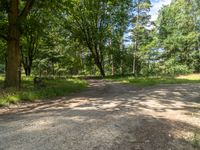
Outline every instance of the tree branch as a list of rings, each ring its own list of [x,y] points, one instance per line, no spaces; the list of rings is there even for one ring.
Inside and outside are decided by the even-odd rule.
[[[20,14],[19,17],[19,19],[22,19],[26,17],[31,9],[35,1],[36,0],[27,0],[26,4],[24,8]]]

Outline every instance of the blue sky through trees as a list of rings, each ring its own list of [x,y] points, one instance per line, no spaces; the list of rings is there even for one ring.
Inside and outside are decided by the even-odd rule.
[[[161,9],[163,5],[167,5],[171,3],[171,0],[151,0],[152,5],[150,13],[151,17],[151,21],[155,21],[157,19],[159,10]],[[125,41],[125,45],[127,46],[132,43],[130,39],[131,35],[131,32],[127,32],[129,33],[125,34],[125,36],[124,36],[126,40]],[[130,26],[129,30],[131,28]],[[150,26],[149,28],[151,28]]]
[[[152,4],[151,12],[150,13],[152,17],[151,20],[154,21],[157,19],[159,9],[164,5],[167,5],[171,3],[171,0],[151,0]]]

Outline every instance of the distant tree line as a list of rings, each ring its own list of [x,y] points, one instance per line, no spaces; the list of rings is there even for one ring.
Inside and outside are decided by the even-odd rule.
[[[136,76],[163,75],[172,75],[196,72],[200,72],[200,0],[172,0],[171,4],[163,7],[159,12],[158,20],[152,22],[149,13],[152,6],[150,0],[49,0],[0,0],[0,73],[5,72],[5,87],[11,87],[20,88],[21,74],[24,73],[28,76],[32,74],[40,76],[45,75],[55,75],[59,76],[72,75],[100,75],[104,77],[107,75],[119,75],[132,74]]]

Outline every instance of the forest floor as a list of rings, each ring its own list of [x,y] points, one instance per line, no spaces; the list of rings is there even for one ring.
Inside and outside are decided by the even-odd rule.
[[[90,87],[78,93],[72,94],[69,96],[53,100],[29,103],[0,108],[0,150],[59,150],[63,149],[72,150],[199,150],[198,141],[200,129],[200,84],[191,84],[157,85],[146,87],[136,87],[131,85],[106,81],[100,80],[89,80]]]

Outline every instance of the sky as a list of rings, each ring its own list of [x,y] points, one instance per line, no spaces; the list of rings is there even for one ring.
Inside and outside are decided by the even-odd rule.
[[[171,3],[171,0],[151,0],[152,4],[152,9],[151,7],[150,15],[152,16],[151,20],[154,21],[156,20],[158,16],[158,12],[160,8],[164,5],[167,5]]]

